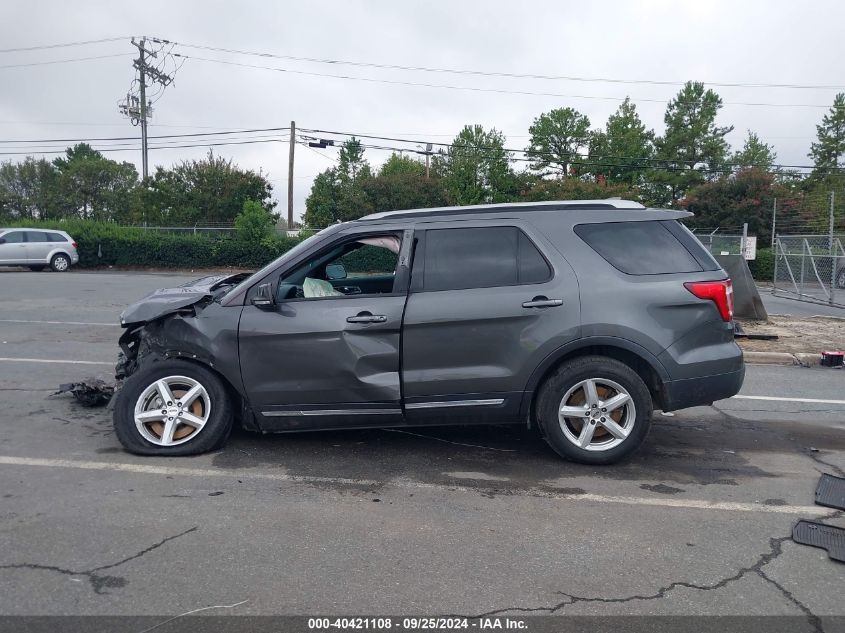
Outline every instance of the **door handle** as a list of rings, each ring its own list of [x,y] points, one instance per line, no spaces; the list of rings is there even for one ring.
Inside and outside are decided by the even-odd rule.
[[[384,315],[374,315],[368,312],[362,312],[355,316],[350,316],[345,320],[349,323],[383,323],[387,321],[387,317]]]
[[[562,299],[549,299],[544,296],[538,296],[529,301],[522,303],[522,308],[532,308],[553,307],[560,306],[564,303]]]

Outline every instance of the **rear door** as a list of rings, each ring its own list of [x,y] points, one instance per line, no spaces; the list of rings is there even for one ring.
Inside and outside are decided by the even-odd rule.
[[[25,239],[25,232],[21,230],[15,230],[4,233],[1,237],[3,241],[0,244],[0,264],[5,265],[24,265],[28,263],[27,246]]]
[[[429,222],[417,226],[420,237],[414,258],[411,287],[404,322],[402,346],[405,411],[409,423],[490,422],[516,421],[523,393],[532,372],[547,354],[580,335],[580,310],[578,284],[570,267],[534,228],[518,220]]]

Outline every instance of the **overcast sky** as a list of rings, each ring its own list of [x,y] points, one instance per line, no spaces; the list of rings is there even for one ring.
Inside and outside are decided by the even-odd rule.
[[[147,1],[142,3],[112,2],[5,0],[0,5],[0,49],[146,34],[182,43],[302,57],[494,72],[634,80],[845,86],[842,34],[845,4],[837,1],[703,1],[481,2],[344,1],[277,2]],[[511,78],[412,71],[275,59],[176,46],[174,51],[190,56],[314,73],[351,75],[371,79],[565,95],[549,96],[498,93],[391,84],[295,74],[187,58],[155,105],[150,135],[287,126],[292,119],[301,127],[448,142],[464,124],[477,123],[504,131],[508,147],[525,148],[529,124],[539,113],[568,105],[588,115],[594,127],[599,127],[629,94],[647,125],[662,133],[665,102],[677,92],[679,85]],[[0,53],[0,140],[87,138],[141,135],[116,108],[133,78],[132,59],[137,51],[125,40],[83,46]],[[725,101],[718,124],[736,126],[728,141],[737,149],[750,128],[775,147],[779,163],[808,164],[807,152],[821,118],[838,90],[714,87]],[[240,166],[269,173],[281,211],[286,211],[287,143],[273,143],[217,147],[214,153],[233,158]],[[296,216],[301,216],[313,175],[332,165],[337,149],[313,151],[297,145],[294,188]],[[151,163],[164,165],[205,154],[207,148],[152,150]],[[106,55],[120,56],[69,63],[11,68],[1,66]],[[107,156],[141,164],[137,145]],[[755,106],[740,103],[817,104],[826,108]],[[367,158],[377,165],[389,152],[368,149]]]

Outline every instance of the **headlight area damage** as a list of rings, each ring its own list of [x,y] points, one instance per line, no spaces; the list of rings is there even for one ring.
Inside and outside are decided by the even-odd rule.
[[[211,307],[220,307],[216,302],[230,289],[248,277],[250,273],[240,273],[233,275],[220,275],[201,278],[177,287],[157,290],[139,301],[127,307],[120,316],[120,323],[126,330],[118,341],[121,349],[115,371],[116,380],[121,381],[131,375],[142,365],[150,361],[176,357],[195,359],[212,366],[217,346],[225,344],[227,325],[224,314],[209,315],[208,319],[196,319],[199,315]]]

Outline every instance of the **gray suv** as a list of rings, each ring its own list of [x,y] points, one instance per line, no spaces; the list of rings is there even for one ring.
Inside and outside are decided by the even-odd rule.
[[[605,200],[491,205],[382,213],[326,228],[254,274],[203,278],[177,288],[157,291],[123,311],[117,377],[125,380],[114,401],[114,422],[118,438],[129,452],[150,455],[186,455],[215,449],[225,442],[236,419],[246,429],[262,432],[462,424],[525,424],[538,429],[559,456],[590,464],[610,464],[632,453],[646,437],[654,407],[668,412],[736,395],[744,378],[743,355],[733,339],[731,282],[712,256],[680,222],[688,212],[650,209],[630,201]]]
[[[49,267],[58,272],[64,272],[79,261],[76,243],[65,231],[22,228],[12,228],[6,229],[0,228],[0,266],[24,266],[36,271]]]

